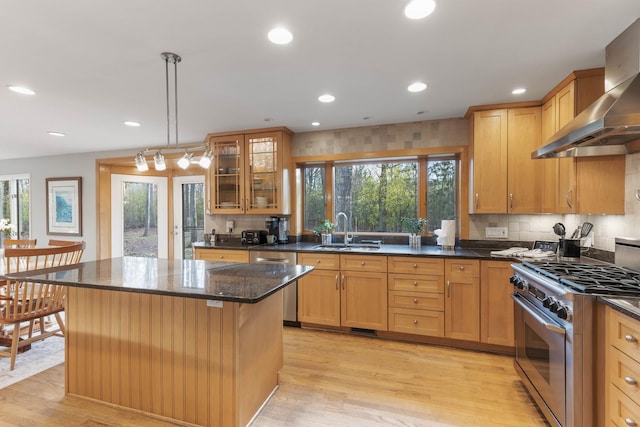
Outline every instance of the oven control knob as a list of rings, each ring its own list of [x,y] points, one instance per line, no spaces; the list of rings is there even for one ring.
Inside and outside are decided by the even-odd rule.
[[[569,316],[569,313],[567,308],[563,306],[560,306],[556,312],[556,314],[559,318],[567,320]]]
[[[514,285],[515,285],[518,280],[519,280],[518,276],[514,275],[510,277],[510,283]]]
[[[557,313],[561,306],[561,305],[557,300],[553,299],[549,306],[549,310],[553,313]]]
[[[525,287],[525,280],[517,276],[512,276],[510,280],[510,281],[514,286],[515,287],[519,289],[524,289]]]
[[[551,297],[546,297],[542,302],[544,307],[546,308],[550,308],[550,306],[555,300],[555,298]]]

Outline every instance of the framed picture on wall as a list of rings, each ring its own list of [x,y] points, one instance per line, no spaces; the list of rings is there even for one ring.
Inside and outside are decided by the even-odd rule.
[[[46,178],[47,216],[47,235],[57,235],[78,236],[82,235],[82,177],[71,177],[69,178]]]

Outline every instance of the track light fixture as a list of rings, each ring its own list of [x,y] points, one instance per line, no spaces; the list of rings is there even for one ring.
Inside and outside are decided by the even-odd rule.
[[[178,133],[178,112],[177,69],[177,64],[181,61],[181,57],[175,53],[167,52],[162,52],[161,57],[165,62],[166,103],[167,119],[167,143],[166,147],[152,147],[141,151],[135,156],[135,161],[138,171],[143,172],[149,170],[145,156],[155,152],[153,157],[155,169],[161,171],[167,168],[163,153],[179,150],[185,153],[178,161],[178,166],[183,169],[187,169],[190,165],[195,151],[203,150],[203,154],[199,161],[200,166],[206,169],[210,166],[213,155],[207,144],[187,145],[179,146]],[[169,63],[174,64],[173,81],[173,92],[175,128],[175,144],[173,147],[170,142],[171,126],[170,113],[171,108],[169,82]]]

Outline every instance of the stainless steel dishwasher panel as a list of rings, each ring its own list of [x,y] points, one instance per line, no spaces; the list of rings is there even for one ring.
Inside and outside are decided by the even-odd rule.
[[[297,256],[295,252],[281,252],[269,250],[250,250],[250,263],[276,264],[293,265],[297,264]],[[297,281],[284,288],[283,295],[283,320],[285,325],[292,326],[299,326],[297,314]]]

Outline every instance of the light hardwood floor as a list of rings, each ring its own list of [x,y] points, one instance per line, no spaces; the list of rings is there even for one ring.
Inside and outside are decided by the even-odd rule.
[[[512,357],[426,345],[412,344],[337,333],[285,328],[284,341],[284,367],[281,374],[281,386],[255,420],[251,427],[302,426],[306,427],[323,426],[547,426],[514,373]],[[169,426],[174,424],[76,398],[64,397],[64,369],[61,365],[0,391],[0,425],[5,426]],[[27,406],[30,411],[20,414],[18,408]]]

